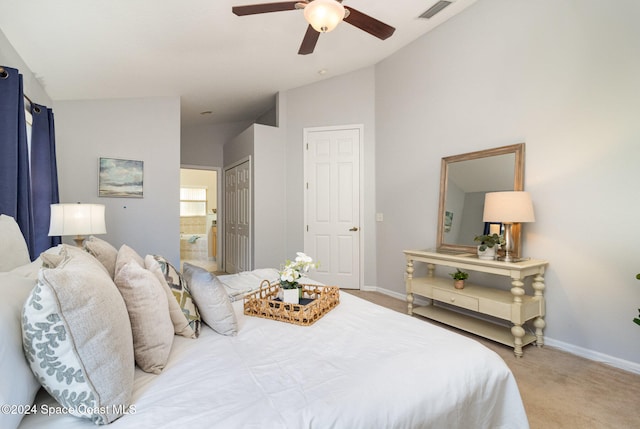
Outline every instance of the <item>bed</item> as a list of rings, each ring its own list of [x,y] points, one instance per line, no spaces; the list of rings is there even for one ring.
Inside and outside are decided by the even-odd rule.
[[[514,377],[500,357],[477,342],[426,322],[376,305],[344,292],[340,294],[340,304],[311,326],[302,326],[243,315],[242,294],[259,286],[261,280],[275,274],[275,270],[258,270],[253,272],[219,277],[237,322],[235,335],[222,335],[203,322],[197,339],[174,334],[166,364],[157,375],[135,366],[130,402],[108,426],[115,428],[326,428],[528,428],[528,422]],[[70,415],[43,389],[39,389],[34,402],[9,404],[13,409],[3,408],[0,426],[27,429],[96,427],[91,420]],[[35,273],[43,262],[38,260],[0,274],[0,292],[26,290],[35,284]],[[2,362],[3,367],[11,360],[6,356],[16,344],[3,337]],[[4,302],[4,318],[15,318],[19,311]],[[21,306],[28,292],[16,292]],[[23,416],[7,416],[5,411],[22,411]],[[12,381],[17,388],[19,372],[14,372]]]

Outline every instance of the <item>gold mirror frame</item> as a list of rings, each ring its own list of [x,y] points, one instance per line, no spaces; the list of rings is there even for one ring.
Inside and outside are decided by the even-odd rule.
[[[525,143],[517,144],[452,156],[442,158],[441,169],[439,206],[437,236],[437,250],[440,251],[454,253],[471,253],[475,254],[477,250],[476,246],[472,246],[447,243],[444,242],[444,236],[446,200],[449,172],[449,166],[454,163],[467,161],[510,154],[514,154],[514,181],[512,190],[516,191],[520,191],[524,190],[524,165]],[[521,255],[521,224],[513,224],[512,231],[514,242],[514,251],[517,258]],[[497,191],[495,190],[486,190],[486,192]],[[479,236],[483,231],[478,231]]]

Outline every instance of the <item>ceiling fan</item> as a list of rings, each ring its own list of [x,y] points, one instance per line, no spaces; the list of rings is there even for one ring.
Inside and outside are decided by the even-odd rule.
[[[396,29],[351,7],[342,5],[342,0],[303,0],[301,1],[292,1],[256,4],[232,7],[232,12],[238,16],[303,9],[305,18],[309,24],[298,53],[303,56],[313,52],[321,32],[328,32],[334,29],[340,21],[344,21],[382,40],[388,39]]]

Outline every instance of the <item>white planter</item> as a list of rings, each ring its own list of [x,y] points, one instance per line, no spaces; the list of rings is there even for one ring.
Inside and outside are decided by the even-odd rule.
[[[299,291],[298,287],[293,289],[282,289],[283,295],[282,301],[295,304],[299,304]]]
[[[477,246],[478,251],[477,249],[478,258],[484,260],[494,260],[496,257],[497,244],[496,246],[490,248],[488,247],[483,251],[480,250],[480,246]]]

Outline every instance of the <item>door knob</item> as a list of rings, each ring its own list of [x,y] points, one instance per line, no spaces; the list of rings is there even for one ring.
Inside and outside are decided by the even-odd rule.
[[[355,227],[355,226],[351,228],[350,227],[349,231],[358,231],[358,227]]]

